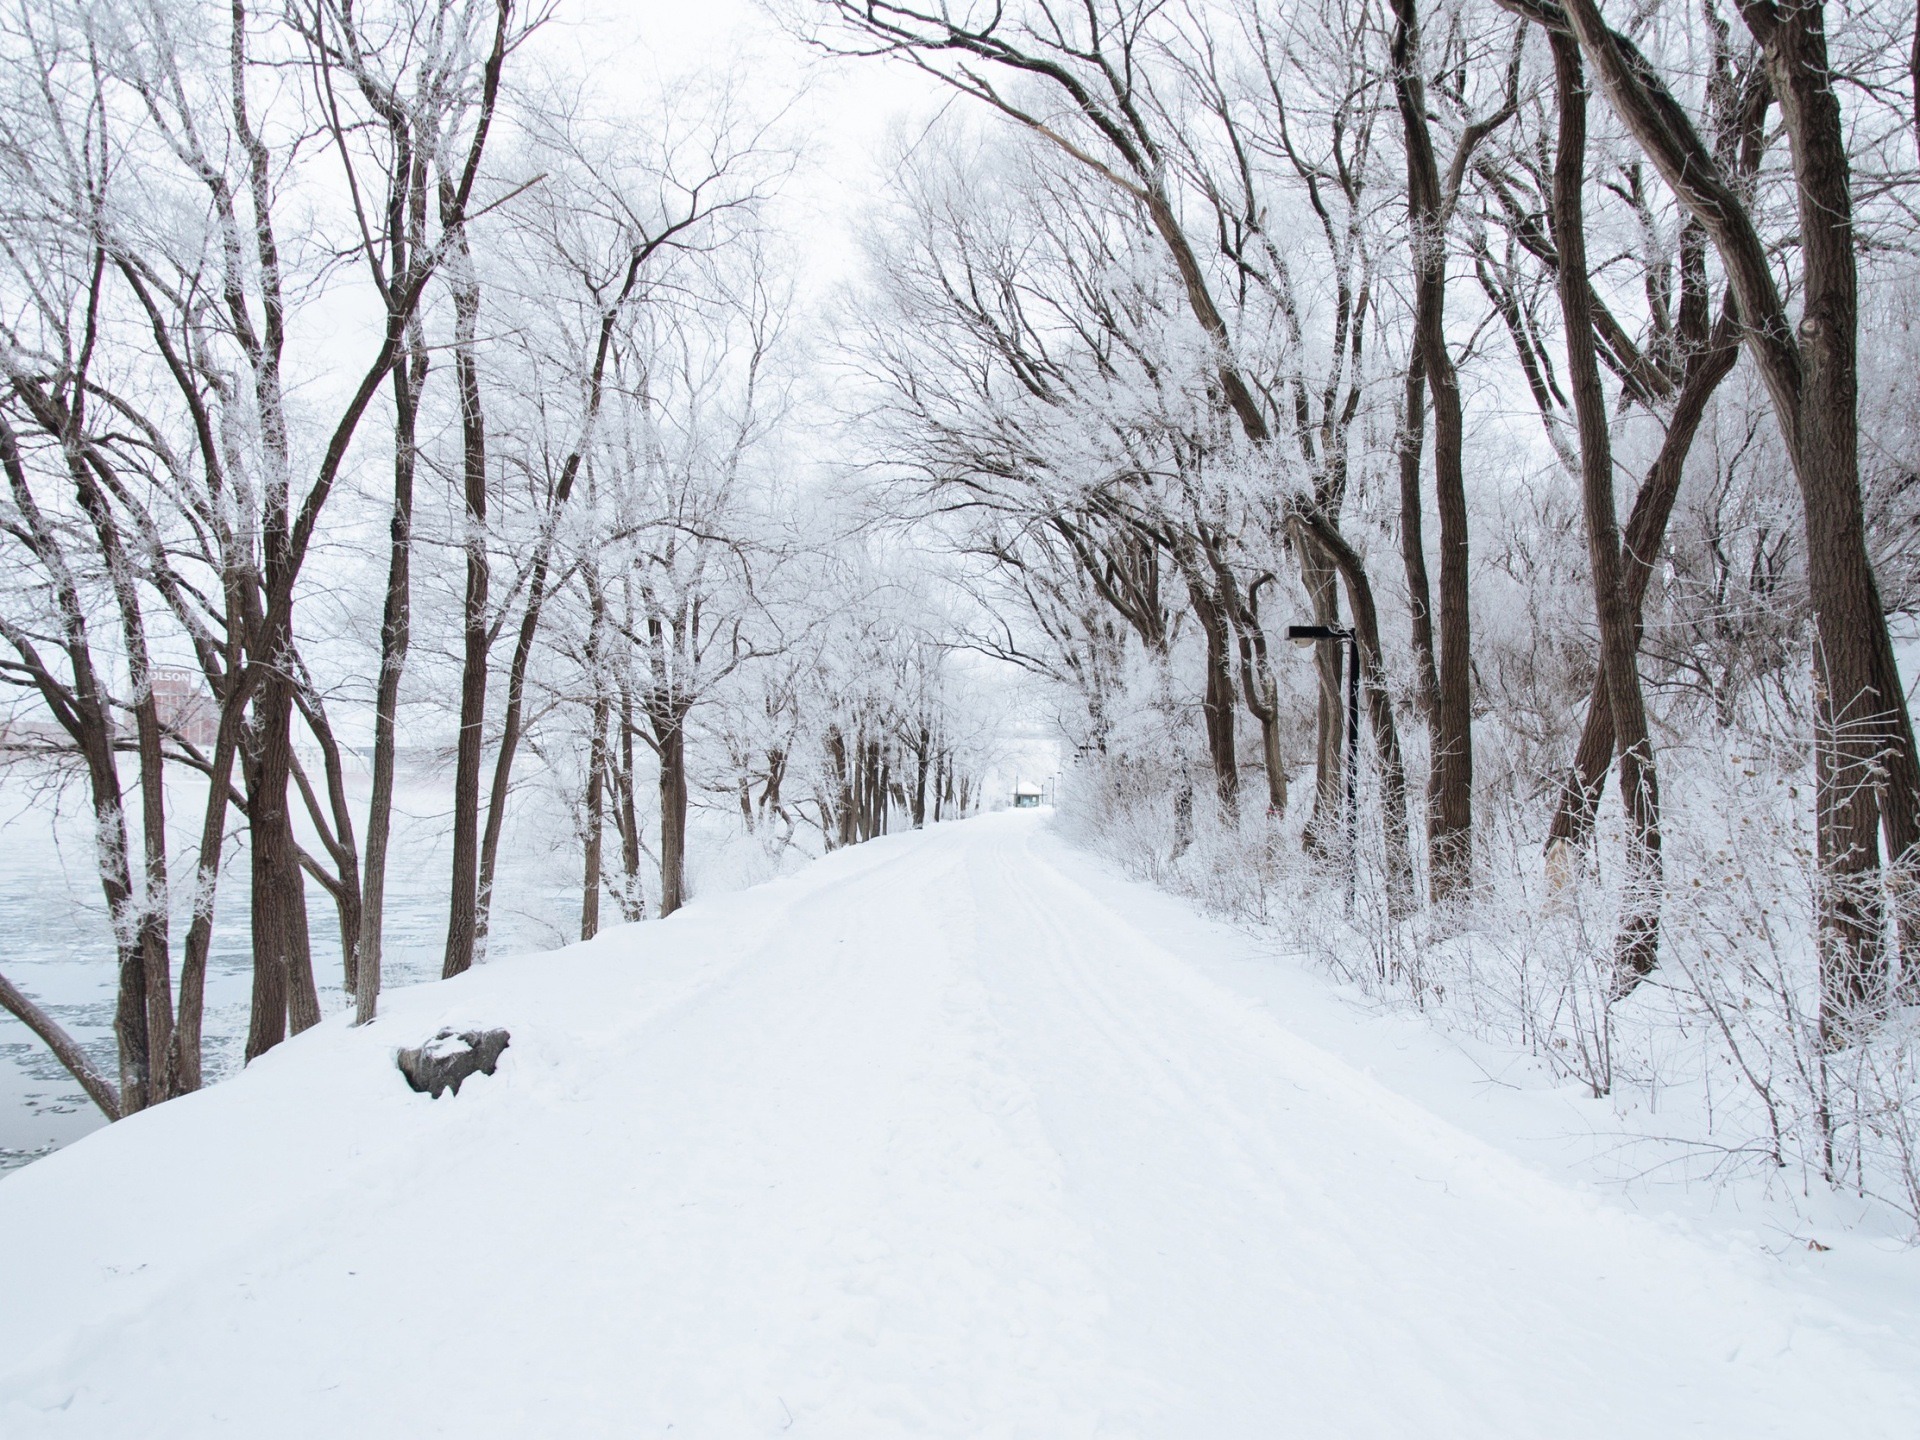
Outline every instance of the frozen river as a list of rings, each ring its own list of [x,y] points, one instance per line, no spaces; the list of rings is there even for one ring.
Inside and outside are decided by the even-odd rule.
[[[73,1032],[109,1076],[118,1070],[112,1034],[115,976],[106,910],[94,872],[90,821],[70,791],[57,819],[47,798],[16,779],[0,783],[0,970]],[[445,787],[424,781],[400,790],[389,869],[384,955],[388,985],[401,985],[437,976],[444,944],[448,863]],[[0,1011],[0,1171],[15,1167],[100,1127],[105,1120],[49,1052],[19,1021]],[[251,963],[245,847],[231,842],[218,900],[206,995],[205,1070],[210,1083],[240,1065],[248,1011]],[[563,944],[579,903],[570,877],[572,843],[534,835],[538,821],[528,820],[509,841],[513,873],[503,876],[493,944],[518,950]],[[308,904],[322,1006],[329,1015],[345,1007],[336,912],[329,897],[309,881]],[[180,829],[172,844],[177,899],[194,858],[188,823],[197,819],[199,800],[183,791],[171,818]],[[174,938],[177,965],[186,920],[177,917]]]

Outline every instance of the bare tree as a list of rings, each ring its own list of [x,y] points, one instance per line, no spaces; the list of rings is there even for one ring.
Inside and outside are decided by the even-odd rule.
[[[1865,540],[1858,456],[1857,280],[1846,135],[1827,54],[1824,5],[1743,4],[1743,19],[1761,51],[1792,151],[1799,230],[1801,320],[1791,322],[1751,210],[1725,164],[1713,154],[1653,63],[1605,20],[1594,0],[1571,0],[1564,6],[1530,7],[1543,25],[1575,36],[1611,106],[1670,188],[1709,236],[1724,266],[1744,324],[1744,341],[1768,389],[1804,502],[1809,582],[1818,634],[1815,659],[1819,705],[1817,832],[1823,873],[1823,1029],[1829,1043],[1840,1043],[1884,1009],[1891,972],[1880,937],[1878,828],[1885,822],[1899,877],[1920,838],[1920,763]]]
[[[1583,195],[1586,182],[1586,88],[1578,45],[1568,34],[1551,34],[1559,122],[1552,194],[1551,229],[1558,256],[1559,289],[1565,328],[1569,379],[1578,426],[1582,495],[1601,649],[1601,666],[1619,761],[1622,797],[1630,823],[1625,907],[1616,959],[1616,989],[1624,992],[1655,967],[1657,959],[1662,886],[1659,792],[1639,672],[1637,611],[1626,581],[1613,490],[1613,459],[1607,409],[1593,337]]]
[[[541,308],[555,325],[526,327],[535,345],[553,349],[542,361],[564,376],[573,401],[534,421],[533,447],[507,461],[531,481],[538,518],[521,576],[488,626],[485,650],[518,607],[514,646],[506,673],[504,714],[479,844],[468,847],[480,814],[477,770],[456,773],[455,863],[444,975],[462,973],[482,951],[513,769],[524,729],[528,676],[545,606],[554,588],[556,549],[567,508],[598,437],[617,336],[649,298],[654,269],[723,246],[733,231],[746,223],[785,165],[767,125],[742,121],[724,109],[696,119],[685,139],[656,155],[633,158],[626,129],[590,125],[562,106],[542,117],[527,161],[549,176],[520,223],[522,302]],[[478,683],[469,663],[464,686]]]

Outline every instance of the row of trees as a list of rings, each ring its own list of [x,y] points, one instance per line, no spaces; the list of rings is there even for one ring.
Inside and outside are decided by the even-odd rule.
[[[1179,719],[1192,714],[1222,812],[1244,807],[1239,712],[1259,727],[1268,811],[1286,807],[1290,683],[1269,650],[1278,618],[1350,627],[1360,667],[1392,914],[1454,911],[1487,879],[1475,854],[1481,756],[1559,745],[1539,817],[1550,864],[1566,873],[1590,856],[1608,774],[1618,774],[1626,874],[1613,949],[1613,995],[1625,996],[1658,964],[1665,883],[1656,722],[1690,728],[1689,696],[1712,689],[1724,724],[1771,679],[1798,704],[1814,782],[1821,1034],[1834,1047],[1871,1031],[1913,975],[1920,770],[1888,621],[1911,597],[1879,588],[1873,548],[1896,561],[1914,471],[1895,344],[1862,390],[1861,315],[1899,316],[1912,295],[1920,72],[1908,65],[1911,16],[1858,6],[1838,24],[1821,3],[1655,4],[1609,18],[1594,0],[1313,0],[1167,7],[1138,0],[1035,0],[982,6],[823,0],[798,21],[823,49],[911,64],[974,102],[908,151],[871,243],[875,286],[857,305],[855,351],[905,508],[942,516],[987,600],[984,646],[1055,679],[1080,700],[1069,738],[1085,753],[1163,759],[1175,808],[1192,811]],[[1317,664],[1309,850],[1335,853],[1343,722],[1338,646],[1324,644]],[[1500,609],[1544,602],[1532,564],[1559,544],[1557,495],[1571,497],[1583,598],[1512,647]],[[1703,529],[1679,504],[1686,477],[1707,485],[1767,523]],[[1682,703],[1650,712],[1650,682]],[[1551,716],[1585,711],[1572,735]]]
[[[11,0],[0,23],[1,463],[8,489],[0,511],[0,676],[15,692],[9,751],[85,786],[117,961],[116,1076],[107,1075],[33,998],[0,980],[0,1002],[43,1037],[110,1117],[199,1087],[209,946],[231,834],[243,830],[254,966],[247,1060],[321,1019],[309,893],[330,898],[360,1022],[377,1014],[397,784],[409,748],[407,714],[447,717],[451,851],[443,974],[458,975],[484,956],[514,796],[542,786],[569,805],[581,843],[580,936],[597,932],[604,898],[626,919],[669,914],[686,900],[690,812],[704,791],[783,846],[805,825],[829,846],[967,807],[988,747],[930,610],[875,571],[854,523],[794,463],[792,305],[767,207],[793,162],[778,125],[717,82],[685,85],[645,112],[541,71],[535,39],[547,13],[515,0],[274,0],[273,4]],[[184,886],[168,823],[184,804],[199,812]],[[203,705],[183,705],[155,675],[193,674]]]
[[[1864,6],[1830,34],[1821,5],[1654,5],[1612,20],[1589,0],[1308,0],[1291,6],[1047,0],[977,7],[815,0],[787,12],[818,49],[909,64],[966,98],[897,155],[827,347],[802,347],[771,200],[794,163],[780,124],[722,84],[686,84],[645,114],[539,69],[540,13],[505,0],[281,0],[266,10],[188,0],[11,0],[0,34],[4,265],[0,672],[19,697],[9,738],[87,789],[119,969],[116,1081],[13,986],[0,999],[47,1038],[111,1114],[200,1084],[205,970],[228,835],[244,831],[254,958],[248,1057],[320,1018],[308,885],[331,899],[360,1018],[377,1012],[394,810],[410,713],[446,716],[451,774],[446,975],[485,954],[514,797],[539,784],[568,805],[581,845],[580,933],[682,904],[697,801],[778,849],[806,830],[831,847],[976,806],[992,732],[945,613],[960,603],[967,647],[1045,678],[1085,764],[1159,784],[1177,849],[1202,825],[1307,809],[1306,851],[1344,865],[1342,646],[1321,644],[1305,688],[1275,642],[1289,620],[1345,629],[1357,656],[1385,907],[1394,926],[1444,932],[1487,890],[1493,797],[1521,789],[1555,874],[1591,873],[1610,825],[1623,864],[1607,964],[1614,1001],[1660,964],[1673,838],[1674,753],[1714,726],[1758,734],[1811,772],[1820,1038],[1833,1051],[1873,1032],[1913,978],[1920,775],[1888,621],[1914,607],[1913,187],[1920,165],[1911,18]],[[865,511],[797,467],[799,397],[832,367]],[[187,725],[155,674],[194,672],[215,724]],[[935,532],[952,553],[959,603],[915,576]],[[191,863],[169,852],[168,815],[195,807]]]

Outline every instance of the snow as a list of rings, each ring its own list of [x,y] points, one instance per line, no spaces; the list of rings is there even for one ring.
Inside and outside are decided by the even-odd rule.
[[[845,850],[789,877],[555,953],[496,961],[460,979],[393,992],[373,1028],[331,1020],[222,1085],[99,1132],[0,1181],[0,1435],[33,1436],[1003,1436],[1326,1437],[1911,1436],[1920,1432],[1920,1327],[1895,1322],[1908,1301],[1855,1305],[1808,1263],[1785,1264],[1675,1216],[1650,1216],[1457,1118],[1474,1108],[1455,1083],[1442,1104],[1397,1081],[1446,1071],[1404,1060],[1417,1037],[1348,1013],[1324,986],[1239,984],[1261,968],[1245,939],[1108,873],[1052,835],[1044,812],[1006,813]],[[391,1057],[444,1027],[511,1029],[499,1070],[436,1102],[408,1090]],[[1892,1256],[1876,1276],[1914,1277]]]
[[[420,1048],[424,1059],[444,1059],[470,1051],[473,1047],[463,1036],[454,1034],[443,1034],[437,1036]]]

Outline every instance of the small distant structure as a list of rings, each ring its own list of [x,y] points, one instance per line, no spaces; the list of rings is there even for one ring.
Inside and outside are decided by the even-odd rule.
[[[1012,804],[1015,809],[1036,808],[1042,806],[1044,793],[1041,787],[1025,781],[1017,781],[1013,790]]]
[[[163,727],[188,743],[200,747],[211,745],[218,734],[218,710],[194,671],[178,667],[156,666],[149,674],[158,720]]]

